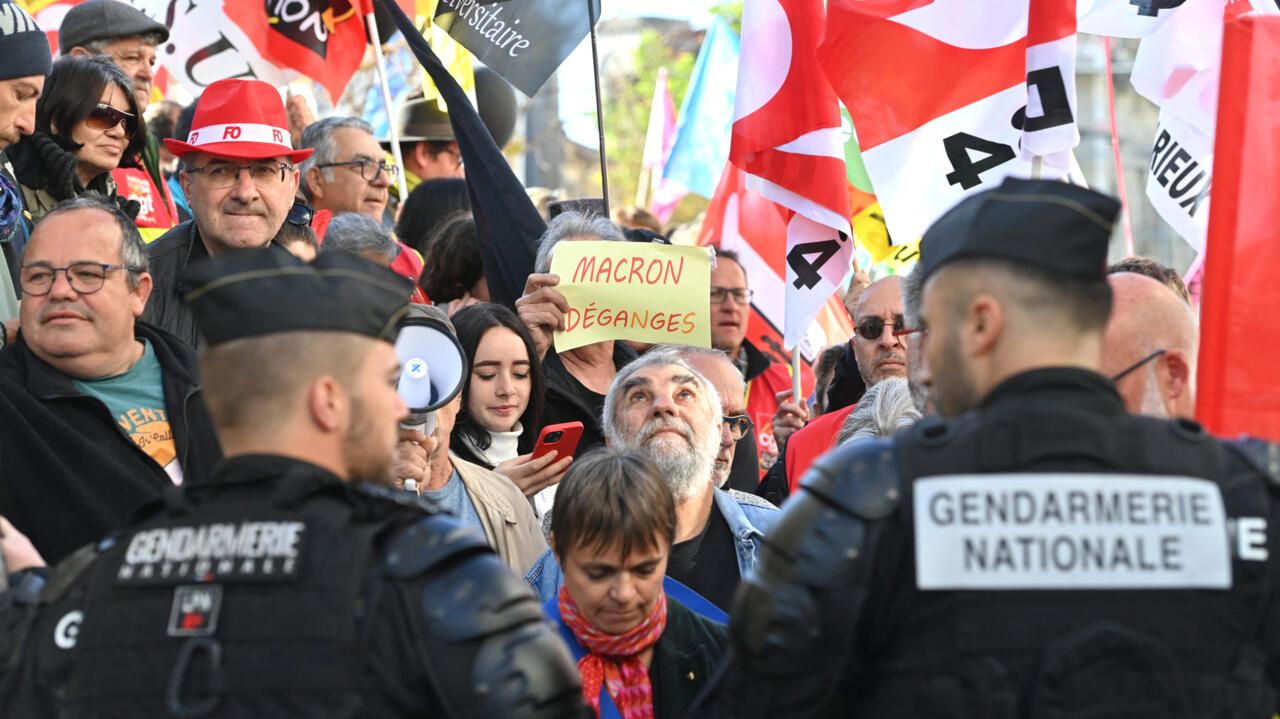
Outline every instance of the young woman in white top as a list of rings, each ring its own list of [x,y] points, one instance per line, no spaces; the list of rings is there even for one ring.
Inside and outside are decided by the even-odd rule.
[[[451,317],[460,342],[468,357],[470,373],[462,391],[462,406],[451,439],[451,450],[463,459],[497,471],[511,479],[533,503],[536,514],[541,518],[553,504],[556,487],[573,457],[561,457],[554,451],[535,460],[530,457],[541,427],[539,417],[544,402],[545,386],[537,354],[528,331],[515,313],[501,305],[479,304],[462,308]]]

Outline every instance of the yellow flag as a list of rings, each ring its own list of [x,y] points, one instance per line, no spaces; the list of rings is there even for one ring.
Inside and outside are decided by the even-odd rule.
[[[855,215],[852,223],[855,237],[870,254],[875,264],[886,263],[894,268],[896,273],[919,259],[919,237],[904,245],[892,245],[879,202],[874,202]]]
[[[471,53],[454,39],[433,21],[439,0],[416,0],[418,26],[434,52],[457,82],[467,94],[473,105],[476,105],[475,88],[475,80]],[[423,90],[425,99],[435,99],[441,110],[447,111],[447,106],[431,78],[423,70]]]

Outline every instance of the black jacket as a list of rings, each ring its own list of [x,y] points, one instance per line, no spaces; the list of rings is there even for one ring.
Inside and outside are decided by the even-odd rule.
[[[126,436],[103,403],[80,393],[66,376],[35,356],[20,336],[0,357],[0,513],[27,535],[49,564],[54,564],[75,549],[127,524],[135,510],[173,484],[165,471]],[[151,343],[162,368],[165,402],[186,484],[204,482],[222,452],[201,396],[194,352],[172,336],[139,322],[135,334]]]
[[[187,221],[177,225],[148,245],[147,249],[153,283],[153,289],[141,319],[176,336],[189,347],[198,348],[200,343],[193,315],[180,298],[179,281],[190,262],[209,257],[208,253],[193,221]]]
[[[701,705],[696,712],[689,712],[690,706],[713,676],[716,668],[727,651],[727,632],[724,626],[700,616],[669,597],[666,627],[654,650],[650,671],[655,719],[679,719],[686,716],[702,716],[708,713],[711,705]]]
[[[581,421],[585,428],[574,456],[582,456],[586,451],[604,445],[605,439],[600,411],[593,406],[590,398],[583,394],[580,383],[571,375],[552,347],[543,359],[543,366],[546,382],[546,401],[541,420],[542,427],[564,422]],[[615,368],[619,370],[638,356],[632,348],[622,341],[614,341],[613,357]]]

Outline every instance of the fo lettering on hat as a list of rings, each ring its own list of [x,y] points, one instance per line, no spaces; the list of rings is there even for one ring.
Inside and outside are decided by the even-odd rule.
[[[164,140],[165,146],[178,157],[194,152],[236,159],[261,159],[284,157],[296,164],[313,154],[311,149],[296,150],[292,147],[285,108],[278,91],[267,83],[256,80],[227,79],[211,83],[199,98],[191,129],[186,142],[170,138]]]
[[[274,144],[279,145],[287,144],[289,140],[289,133],[286,129],[263,124],[246,123],[242,124],[233,124],[211,125],[191,132],[186,142],[195,147],[217,143],[237,142]]]

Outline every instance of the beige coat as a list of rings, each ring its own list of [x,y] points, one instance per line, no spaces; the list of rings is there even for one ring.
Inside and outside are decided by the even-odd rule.
[[[530,503],[520,490],[507,478],[497,473],[461,459],[450,451],[450,460],[458,474],[480,518],[487,539],[504,563],[523,577],[548,547]]]

